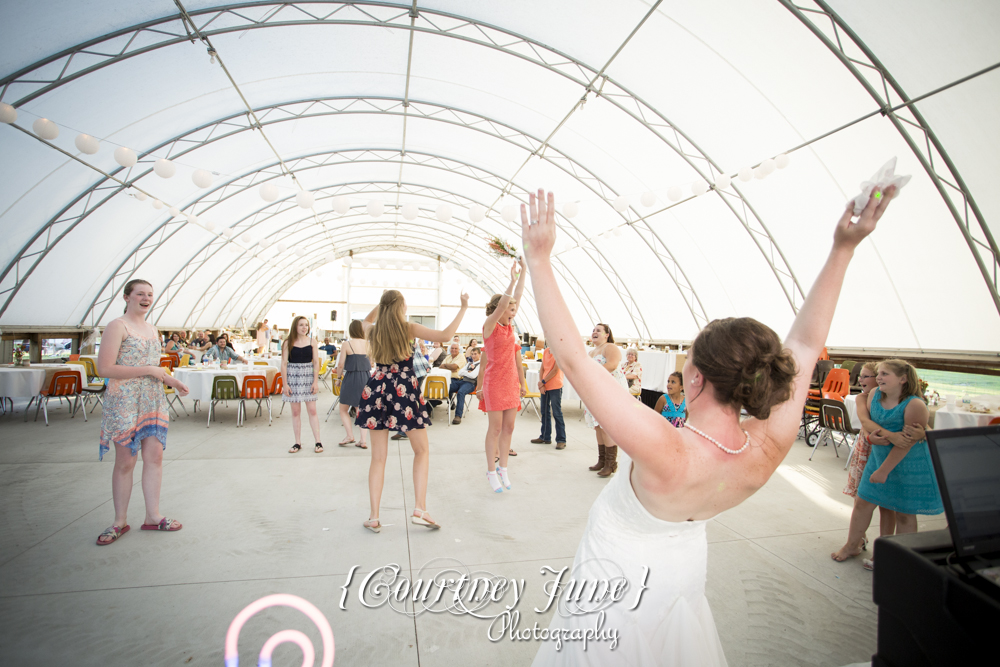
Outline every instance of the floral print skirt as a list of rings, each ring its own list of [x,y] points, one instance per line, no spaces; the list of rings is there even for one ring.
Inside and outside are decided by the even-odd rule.
[[[430,426],[431,422],[421,390],[421,380],[414,374],[411,357],[402,361],[388,365],[377,365],[373,374],[361,392],[361,399],[357,409],[356,423],[359,427],[371,430],[389,430],[405,432]]]

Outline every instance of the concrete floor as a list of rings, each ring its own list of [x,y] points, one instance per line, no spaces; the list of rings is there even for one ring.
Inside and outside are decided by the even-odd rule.
[[[0,417],[0,651],[8,665],[219,665],[227,626],[242,608],[267,594],[290,593],[311,601],[327,616],[335,634],[337,665],[529,665],[539,645],[532,641],[487,640],[489,621],[443,613],[424,613],[414,618],[387,607],[365,608],[356,599],[361,576],[395,562],[413,579],[449,568],[526,579],[521,624],[547,626],[551,616],[530,611],[544,602],[542,567],[570,566],[593,500],[607,482],[585,469],[596,460],[596,443],[575,406],[567,406],[568,449],[528,443],[538,435],[538,420],[530,411],[517,421],[511,491],[492,495],[482,475],[485,416],[474,409],[461,426],[447,427],[442,417],[431,430],[430,510],[444,529],[434,532],[407,522],[413,504],[410,446],[391,442],[382,507],[383,531],[376,536],[360,526],[368,514],[368,451],[335,446],[344,433],[335,416],[321,426],[326,453],[285,453],[292,442],[289,409],[268,428],[266,418],[250,418],[246,428],[235,428],[236,405],[220,409],[218,422],[206,429],[204,413],[172,421],[165,458],[161,509],[184,523],[182,532],[139,532],[144,512],[137,465],[130,517],[131,532],[109,547],[96,547],[95,538],[113,519],[110,484],[113,457],[97,462],[100,407],[87,424],[64,409],[53,409],[50,426],[21,419],[22,401],[15,416]],[[827,446],[808,462],[809,449],[799,442],[767,485],[751,499],[709,522],[708,596],[730,665],[840,665],[868,661],[876,646],[876,608],[871,599],[871,576],[857,559],[838,565],[828,557],[845,539],[851,504],[841,492],[845,480],[844,461]],[[275,607],[253,616],[240,634],[241,665],[252,665],[265,640],[280,629],[300,629],[320,648],[317,629],[296,611]],[[287,643],[275,652],[275,665],[300,665],[300,649]],[[359,565],[345,610],[338,609],[346,574]],[[944,516],[922,519],[921,530],[944,528]],[[321,420],[333,397],[324,391],[319,402]]]

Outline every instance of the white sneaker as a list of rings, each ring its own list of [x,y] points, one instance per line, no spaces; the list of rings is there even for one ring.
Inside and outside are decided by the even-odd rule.
[[[503,490],[501,483],[496,472],[488,472],[487,477],[491,487],[495,493],[501,493]]]

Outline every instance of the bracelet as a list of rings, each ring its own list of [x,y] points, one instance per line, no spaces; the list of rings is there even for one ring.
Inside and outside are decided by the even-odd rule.
[[[504,296],[509,297],[509,298],[513,298],[513,295],[511,294],[504,293],[503,297]]]

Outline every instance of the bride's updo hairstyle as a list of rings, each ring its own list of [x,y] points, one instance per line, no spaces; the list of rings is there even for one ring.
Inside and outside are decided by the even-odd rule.
[[[693,344],[692,363],[713,386],[716,400],[737,410],[744,408],[750,416],[767,420],[773,407],[788,400],[791,395],[791,383],[796,374],[796,367],[790,351],[784,349],[781,341],[773,330],[752,318],[728,318],[712,321],[699,333]]]

